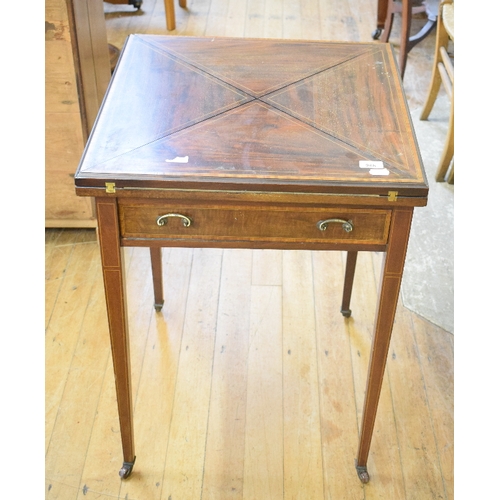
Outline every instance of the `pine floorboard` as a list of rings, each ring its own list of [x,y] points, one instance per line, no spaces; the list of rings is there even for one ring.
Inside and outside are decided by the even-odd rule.
[[[359,253],[352,300],[353,316],[347,320],[339,313],[345,254],[340,252],[222,250],[218,249],[163,249],[165,304],[161,314],[154,311],[149,251],[142,248],[125,248],[132,361],[137,463],[130,480],[120,481],[121,448],[97,241],[93,230],[46,230],[47,287],[58,291],[49,310],[46,355],[47,414],[46,499],[120,498],[125,499],[215,499],[280,498],[413,499],[453,498],[453,336],[399,305],[369,461],[370,484],[362,486],[354,469],[381,258],[381,254]]]

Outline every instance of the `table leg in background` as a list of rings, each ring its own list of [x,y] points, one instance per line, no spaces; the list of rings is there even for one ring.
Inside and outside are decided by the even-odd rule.
[[[375,40],[379,38],[381,34],[384,27],[387,15],[388,5],[388,0],[378,0],[377,5],[377,26],[372,34],[372,38]]]
[[[150,247],[150,251],[152,271],[153,282],[154,296],[154,307],[157,312],[161,311],[164,303],[163,291],[162,268],[162,247]]]
[[[351,317],[350,301],[352,292],[355,270],[358,252],[356,251],[348,251],[347,254],[346,267],[344,283],[343,295],[341,308],[341,312],[344,317]]]

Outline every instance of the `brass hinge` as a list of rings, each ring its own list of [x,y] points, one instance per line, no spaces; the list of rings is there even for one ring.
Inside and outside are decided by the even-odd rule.
[[[115,183],[111,182],[107,182],[105,183],[106,189],[106,193],[115,193]]]
[[[397,200],[398,192],[396,191],[389,191],[388,194],[388,201],[395,201]]]

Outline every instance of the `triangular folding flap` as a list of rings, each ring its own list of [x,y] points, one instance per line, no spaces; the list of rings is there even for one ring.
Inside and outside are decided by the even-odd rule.
[[[147,37],[148,42],[165,51],[173,54],[187,62],[231,84],[256,97],[261,96],[346,61],[363,53],[373,51],[376,44],[338,44],[332,50],[332,44],[320,42],[313,44],[298,41],[292,45],[281,40],[211,38],[167,37]]]
[[[263,100],[293,116],[351,145],[361,153],[382,161],[393,168],[412,172],[418,168],[419,162],[413,147],[412,128],[409,120],[401,121],[406,115],[406,111],[400,108],[405,105],[397,92],[396,84],[387,69],[386,51],[377,50],[359,56],[267,96]]]
[[[105,143],[99,141],[90,143],[86,156],[86,166],[98,164],[126,153],[174,132],[233,108],[254,98],[174,57],[145,43],[131,44],[123,56],[128,60],[120,62],[112,85],[106,98],[107,105],[103,107],[96,125],[94,133],[113,138]],[[148,67],[148,74],[135,71],[134,67]]]

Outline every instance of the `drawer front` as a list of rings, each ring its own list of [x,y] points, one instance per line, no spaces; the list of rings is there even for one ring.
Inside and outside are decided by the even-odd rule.
[[[162,203],[128,203],[124,201],[119,207],[121,234],[122,238],[150,238],[154,239],[224,241],[300,242],[305,241],[310,242],[367,244],[385,244],[387,240],[391,214],[390,210],[338,208],[320,208],[277,206],[202,206]]]

